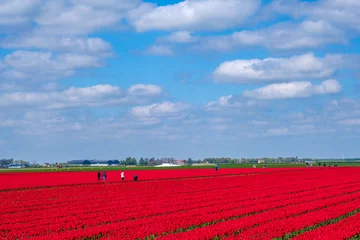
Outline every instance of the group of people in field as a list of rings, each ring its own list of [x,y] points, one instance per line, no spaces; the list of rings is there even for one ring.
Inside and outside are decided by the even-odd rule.
[[[98,172],[97,175],[98,181],[100,181],[101,179],[102,176],[102,180],[107,181],[106,180],[107,178],[107,175],[105,171],[101,172],[103,173]]]
[[[323,167],[327,167],[325,166],[331,167],[331,163],[325,164],[327,163],[323,163]],[[311,162],[310,165],[307,161],[306,163],[306,167],[312,167],[313,166]],[[318,164],[318,167],[321,167],[322,163],[320,161]],[[337,167],[337,164],[334,164],[334,167]]]
[[[101,174],[100,170],[97,174],[97,178],[99,182],[102,178],[103,181],[106,181],[107,177],[107,175],[105,171],[104,170]],[[125,173],[123,172],[121,172],[120,177],[122,181],[125,181]],[[138,177],[135,173],[134,177],[134,181],[137,181],[138,179]]]

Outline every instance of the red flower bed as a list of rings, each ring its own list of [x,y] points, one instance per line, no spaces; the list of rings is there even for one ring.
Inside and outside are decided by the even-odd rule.
[[[57,170],[57,172],[52,172],[20,173],[0,173],[0,189],[24,188],[35,187],[70,185],[92,183],[97,183],[97,172],[64,172],[67,170]],[[224,168],[217,172],[213,169],[185,169],[163,170],[162,169],[156,170],[125,170],[125,181],[133,181],[133,175],[138,175],[140,181],[145,181],[165,179],[172,179],[201,177],[224,176],[233,175],[266,173],[286,171],[290,171],[289,168],[281,169],[282,168],[254,169],[228,169]],[[107,182],[118,182],[121,180],[120,175],[121,171],[106,171],[107,175]],[[299,171],[300,169],[296,168],[291,171]]]
[[[0,174],[0,213],[2,217],[0,228],[0,239],[81,239],[90,237],[117,239],[141,239],[153,237],[160,239],[211,239],[215,237],[224,237],[236,239],[269,239],[282,236],[338,217],[360,208],[360,168],[310,168],[305,169],[220,169],[219,173],[211,169],[187,170],[133,170],[125,171],[126,182],[120,180],[120,171],[108,171],[108,182],[98,181],[95,172],[28,173]],[[334,224],[327,225],[300,235],[301,239],[316,239],[323,229],[332,234],[324,235],[336,239],[348,238],[359,233],[358,214]],[[131,181],[133,174],[139,175],[140,182]]]

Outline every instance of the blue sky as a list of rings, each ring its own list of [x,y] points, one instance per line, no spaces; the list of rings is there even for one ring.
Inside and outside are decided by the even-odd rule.
[[[182,1],[170,0],[152,1],[130,0],[55,0],[3,0],[0,9],[0,157],[42,162],[66,161],[72,159],[121,159],[128,156],[141,157],[174,157],[179,159],[213,157],[269,157],[288,156],[311,157],[356,157],[360,155],[358,145],[360,129],[360,3],[356,0],[320,0],[316,1],[284,0],[192,0]]]

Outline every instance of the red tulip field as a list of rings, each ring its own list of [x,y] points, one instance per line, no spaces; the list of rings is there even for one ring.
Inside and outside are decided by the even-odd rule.
[[[145,170],[125,170],[125,181],[120,180],[120,171],[107,171],[107,181],[97,180],[97,172],[10,173],[0,173],[0,208],[1,214],[0,239],[325,239],[358,239],[360,235],[360,168],[352,167],[333,167],[329,168],[319,167],[308,168],[245,169],[221,169],[217,172],[213,169]],[[140,178],[137,182],[132,180],[134,173]]]

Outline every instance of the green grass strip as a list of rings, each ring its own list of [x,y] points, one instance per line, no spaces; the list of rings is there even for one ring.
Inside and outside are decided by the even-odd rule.
[[[288,240],[293,238],[294,237],[309,231],[312,231],[321,227],[328,225],[337,223],[342,220],[349,217],[354,215],[360,212],[360,209],[356,209],[356,210],[350,212],[339,217],[332,219],[330,219],[315,225],[306,227],[297,231],[292,232],[285,235],[281,237],[275,238],[272,239],[274,240]],[[356,238],[354,239],[358,239],[360,238]]]
[[[354,236],[348,239],[351,240],[360,240],[360,233],[359,233]]]
[[[98,240],[102,238],[103,236],[102,232],[101,234],[100,232],[97,236],[93,236],[85,237],[81,238],[81,240]]]

